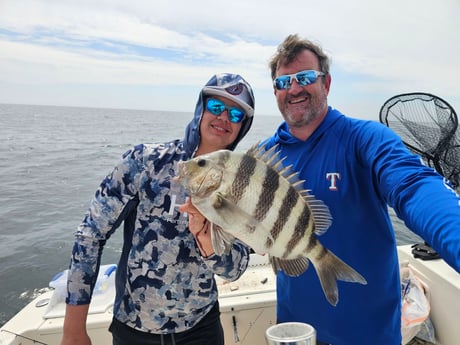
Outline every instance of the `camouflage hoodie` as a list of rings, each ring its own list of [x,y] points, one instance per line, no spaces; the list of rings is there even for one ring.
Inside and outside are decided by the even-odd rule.
[[[177,172],[177,162],[192,157],[200,142],[199,127],[203,111],[203,101],[207,95],[222,95],[232,99],[245,109],[246,115],[236,142],[228,148],[233,149],[249,130],[253,119],[254,97],[250,86],[239,75],[221,74],[212,77],[200,93],[193,118],[186,129],[184,139],[161,143],[137,145],[123,155],[122,159],[101,183],[82,222],[76,231],[68,279],[67,304],[82,305],[90,303],[99,269],[104,245],[113,233],[123,224],[123,246],[116,272],[116,296],[114,306],[114,317],[123,323],[140,331],[165,334],[181,332],[191,328],[207,314],[217,300],[216,274],[228,280],[237,280],[246,269],[249,257],[248,247],[237,241],[228,255],[221,256],[213,255],[207,258],[202,257],[193,236],[188,229],[187,215],[179,212],[178,205],[184,203],[187,195],[184,189],[171,179]]]

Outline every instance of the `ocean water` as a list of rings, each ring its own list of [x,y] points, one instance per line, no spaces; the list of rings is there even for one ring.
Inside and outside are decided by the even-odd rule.
[[[67,268],[69,261],[74,231],[82,219],[91,198],[103,177],[108,173],[126,150],[138,143],[164,141],[182,137],[186,125],[192,117],[192,113],[111,109],[0,104],[0,318],[0,327],[45,288],[55,274]],[[280,116],[256,116],[251,131],[239,146],[238,150],[246,150],[260,139],[271,135],[281,120]],[[122,242],[121,231],[117,231],[106,245],[103,256],[103,264],[117,262]],[[407,229],[399,219],[393,217],[398,244],[418,243],[419,238]]]

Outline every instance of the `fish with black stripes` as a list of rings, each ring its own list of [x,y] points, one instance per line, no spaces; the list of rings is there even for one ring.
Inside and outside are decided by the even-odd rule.
[[[233,241],[237,238],[252,248],[256,253],[269,255],[270,261],[275,272],[282,270],[289,276],[298,276],[307,269],[310,261],[316,269],[322,288],[329,303],[335,306],[338,301],[337,280],[367,284],[366,280],[357,272],[321,244],[317,237],[326,231],[331,224],[332,220],[328,207],[303,187],[303,181],[298,178],[298,173],[292,170],[291,166],[285,167],[275,146],[268,150],[262,145],[255,145],[245,153],[226,150],[220,150],[179,163],[177,180],[186,188],[190,195],[192,203],[211,223],[211,236],[215,254],[228,253]]]

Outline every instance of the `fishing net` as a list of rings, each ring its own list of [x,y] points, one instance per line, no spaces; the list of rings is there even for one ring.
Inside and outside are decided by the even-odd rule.
[[[457,131],[458,119],[455,110],[446,101],[432,94],[416,92],[397,95],[387,100],[380,109],[380,122],[394,130],[402,139],[405,145],[413,152],[420,155],[426,164],[448,179],[456,189],[460,183],[460,136]]]

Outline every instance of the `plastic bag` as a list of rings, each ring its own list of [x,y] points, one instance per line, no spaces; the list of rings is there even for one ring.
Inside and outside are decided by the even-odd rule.
[[[437,342],[435,336],[435,332],[434,327],[431,321],[430,317],[428,317],[422,324],[421,326],[421,330],[417,333],[415,338],[418,339],[422,340],[427,344],[436,344]]]
[[[430,305],[421,282],[415,275],[413,271],[406,265],[401,266],[400,274],[401,274],[402,311],[401,329],[402,333],[402,345],[406,344],[420,332],[422,328],[422,324],[427,320],[430,310]]]

